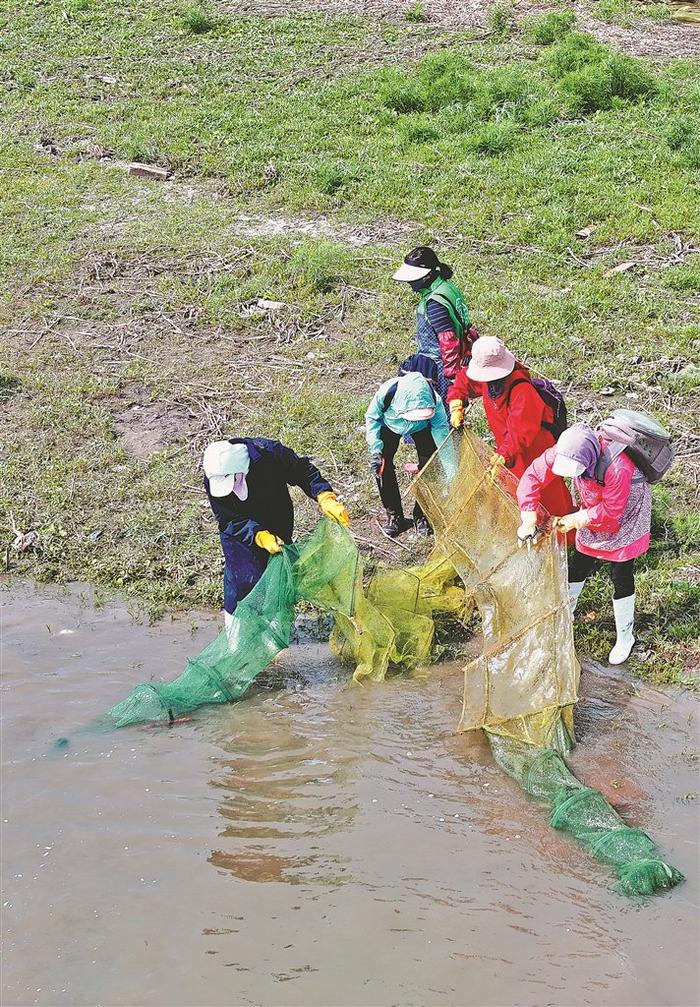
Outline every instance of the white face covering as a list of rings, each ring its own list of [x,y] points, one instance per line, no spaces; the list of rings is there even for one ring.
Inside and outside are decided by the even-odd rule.
[[[249,492],[246,477],[246,473],[242,472],[237,472],[234,477],[233,492],[241,501],[247,500]]]

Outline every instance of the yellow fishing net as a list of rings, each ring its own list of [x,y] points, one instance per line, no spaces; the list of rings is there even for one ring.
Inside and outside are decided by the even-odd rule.
[[[547,533],[535,549],[519,549],[516,532],[521,518],[513,495],[517,481],[508,471],[502,470],[495,481],[489,476],[490,449],[472,433],[465,431],[453,434],[414,482],[415,495],[434,527],[437,542],[478,607],[483,625],[483,654],[466,666],[461,730],[481,728],[539,746],[549,745],[557,728],[561,709],[576,702],[580,669],[574,650],[572,618],[568,597],[565,540],[555,532]],[[451,475],[439,461],[439,454],[447,449],[458,462]],[[570,710],[565,716],[572,727]]]
[[[354,610],[351,615],[335,611],[335,626],[329,643],[338,657],[356,665],[354,679],[358,682],[365,680],[382,681],[391,664],[411,668],[430,663],[436,618],[445,615],[465,621],[473,607],[464,586],[459,584],[457,572],[442,548],[438,545],[424,565],[406,569],[389,568],[381,565],[376,568],[365,591],[363,587],[364,571],[361,560],[357,565]]]

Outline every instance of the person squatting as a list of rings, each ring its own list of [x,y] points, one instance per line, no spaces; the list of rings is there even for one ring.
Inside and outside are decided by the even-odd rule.
[[[428,246],[411,249],[392,278],[409,285],[419,298],[416,310],[416,351],[374,393],[364,419],[370,466],[385,513],[383,533],[393,539],[412,527],[419,536],[432,535],[430,523],[416,502],[411,519],[405,518],[394,460],[402,440],[415,448],[417,460],[408,471],[420,471],[453,432],[462,429],[471,401],[479,398],[495,445],[488,474],[493,479],[502,465],[518,477],[517,496],[521,520],[517,533],[519,544],[533,545],[548,519],[566,535],[569,546],[569,591],[573,611],[587,579],[601,564],[606,564],[612,581],[616,640],[608,659],[614,666],[627,660],[634,645],[635,560],[649,549],[651,529],[651,485],[665,473],[674,458],[669,436],[653,418],[630,410],[618,410],[595,429],[583,422],[568,427],[564,400],[551,381],[534,375],[498,338],[480,335],[472,324],[464,295],[452,280],[453,272]],[[204,484],[219,531],[224,558],[224,620],[228,629],[237,605],[260,579],[270,558],[293,540],[294,508],[288,487],[296,486],[317,503],[323,515],[347,527],[350,521],[347,509],[313,462],[276,440],[256,437],[221,440],[208,445],[203,456]]]

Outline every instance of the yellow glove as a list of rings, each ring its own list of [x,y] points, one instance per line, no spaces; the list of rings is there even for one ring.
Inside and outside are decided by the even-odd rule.
[[[495,481],[500,468],[505,465],[505,458],[501,455],[495,452],[491,457],[489,462],[490,468],[488,475],[491,480]]]
[[[553,522],[553,526],[565,534],[575,529],[579,530],[587,526],[590,520],[589,515],[587,510],[583,509],[576,512],[560,517],[556,517]]]
[[[324,515],[344,527],[348,527],[350,523],[349,514],[344,504],[339,501],[334,493],[330,491],[324,491],[318,495],[317,501]]]
[[[256,533],[254,541],[257,546],[262,549],[273,555],[283,552],[284,542],[277,536],[266,530],[262,530]]]
[[[521,524],[517,530],[518,544],[520,549],[525,543],[529,548],[537,542],[537,511],[520,511]]]
[[[459,399],[454,399],[449,402],[450,416],[450,423],[453,429],[458,429],[462,427],[464,420],[464,407],[463,402]]]

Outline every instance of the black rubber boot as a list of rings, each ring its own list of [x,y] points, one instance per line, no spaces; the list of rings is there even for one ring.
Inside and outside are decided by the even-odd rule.
[[[384,531],[387,536],[391,538],[397,538],[402,532],[406,530],[407,525],[402,513],[386,509],[386,522],[384,526]]]
[[[433,535],[433,530],[427,518],[424,515],[414,518],[414,526],[418,535],[422,537],[427,537]]]

